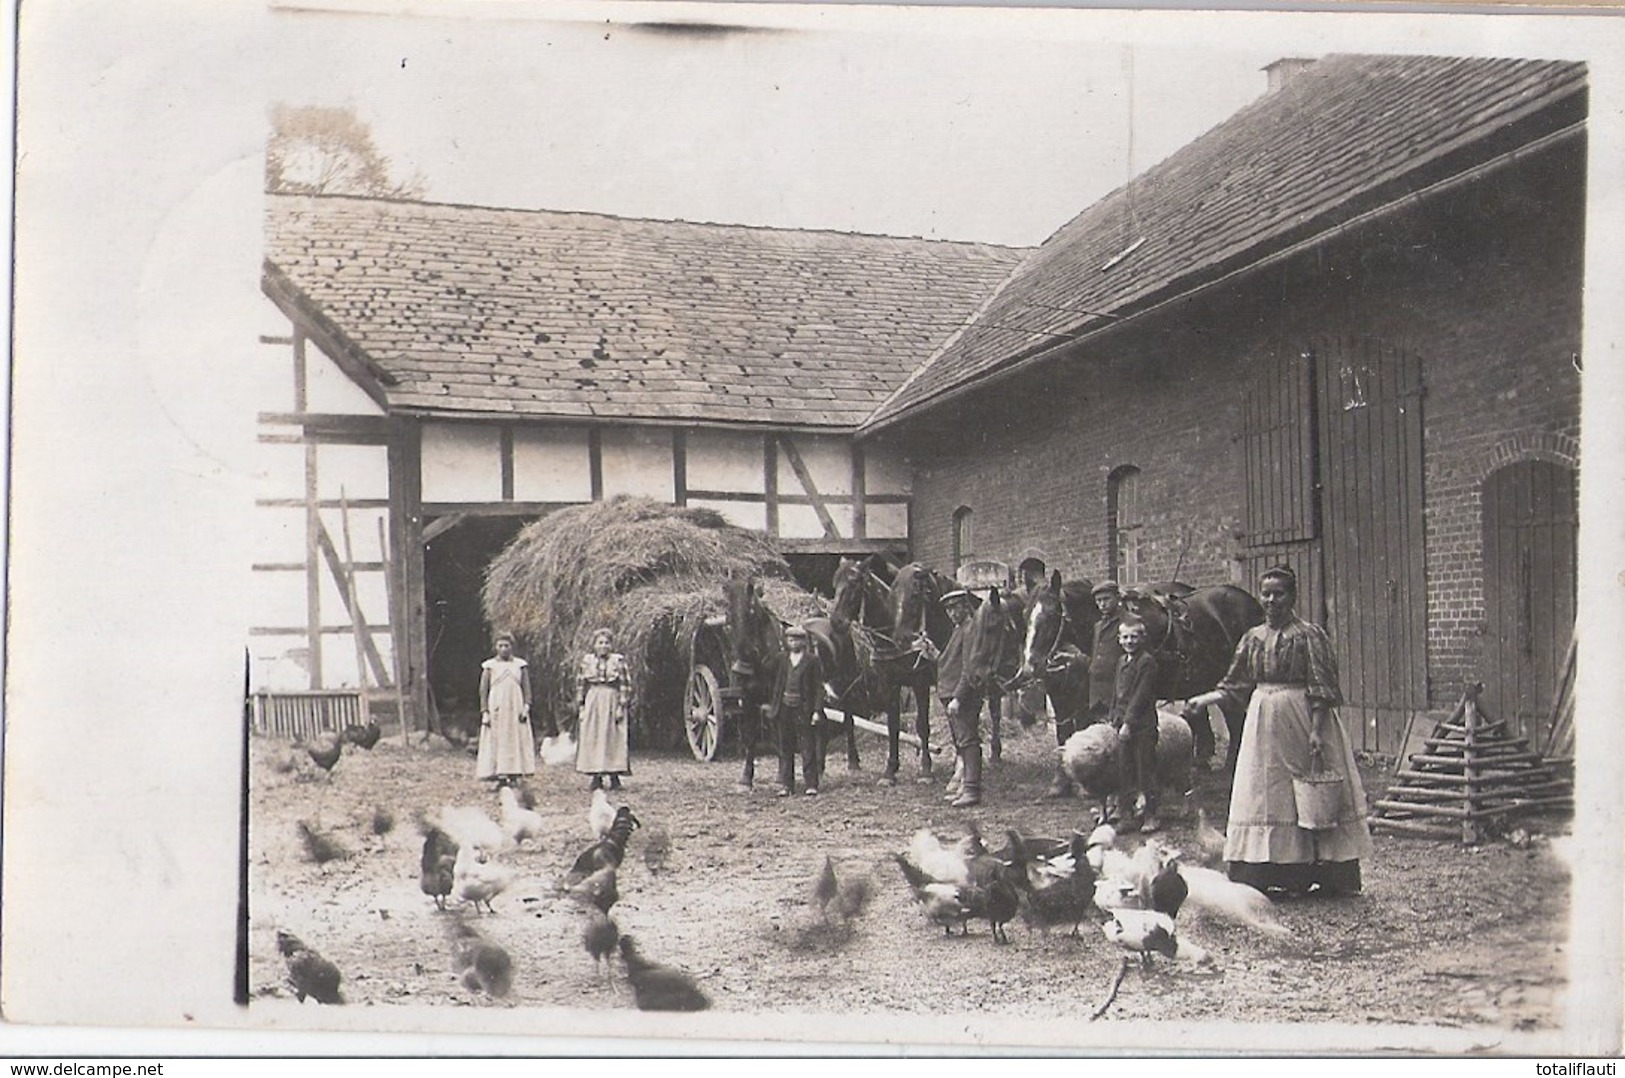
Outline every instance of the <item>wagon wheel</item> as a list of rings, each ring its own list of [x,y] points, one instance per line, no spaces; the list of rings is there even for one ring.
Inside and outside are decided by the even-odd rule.
[[[720,739],[723,710],[723,700],[719,681],[709,665],[695,664],[691,670],[685,703],[685,728],[689,745],[696,759],[705,762],[713,761]]]

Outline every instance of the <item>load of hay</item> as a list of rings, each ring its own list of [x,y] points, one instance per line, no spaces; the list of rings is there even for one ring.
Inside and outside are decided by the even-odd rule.
[[[540,729],[550,719],[561,728],[574,727],[575,671],[597,628],[608,627],[615,635],[615,648],[626,655],[634,683],[631,718],[634,740],[644,745],[674,746],[683,740],[681,716],[693,635],[708,617],[727,615],[722,585],[731,576],[754,574],[761,579],[766,605],[783,621],[823,615],[825,601],[795,584],[789,567],[765,534],[730,525],[714,510],[673,506],[625,496],[555,512],[526,527],[489,566],[482,595],[486,618],[495,630],[515,633],[531,666]]]

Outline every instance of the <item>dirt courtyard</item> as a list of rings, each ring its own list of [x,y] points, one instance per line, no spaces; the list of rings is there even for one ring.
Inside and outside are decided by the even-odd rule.
[[[949,939],[921,914],[890,857],[922,826],[951,839],[971,817],[995,846],[1009,827],[1034,835],[1064,835],[1091,822],[1084,801],[1042,801],[1055,750],[1049,733],[1007,733],[1003,760],[989,766],[986,802],[967,814],[942,802],[944,770],[927,786],[910,762],[896,787],[878,785],[884,742],[862,734],[863,770],[851,772],[834,744],[820,798],[775,798],[767,760],[754,795],[736,794],[737,759],[703,764],[686,755],[634,753],[634,774],[617,800],[631,806],[642,821],[620,875],[616,921],[651,957],[694,974],[719,1010],[816,1013],[993,1014],[1085,1017],[1101,1002],[1119,967],[1119,954],[1089,921],[1078,938],[1010,925],[1010,945],[994,945],[984,921]],[[588,842],[586,780],[567,767],[541,767],[530,782],[549,833],[504,857],[521,875],[489,914],[462,913],[514,957],[515,983],[509,998],[493,1002],[464,990],[452,968],[448,927],[460,914],[439,911],[417,882],[422,840],[413,816],[446,805],[479,805],[495,818],[496,794],[473,778],[473,759],[446,744],[406,747],[388,736],[371,753],[348,747],[329,781],[274,766],[292,756],[288,743],[253,738],[250,765],[250,987],[253,998],[293,998],[274,932],[286,927],[339,966],[348,1003],[616,1008],[634,1005],[624,978],[598,972],[580,942],[580,913],[551,886]],[[1130,972],[1101,1023],[1166,1018],[1187,1021],[1411,1024],[1533,1030],[1559,1029],[1566,981],[1569,869],[1537,835],[1567,823],[1535,818],[1536,841],[1521,850],[1502,840],[1471,848],[1431,840],[1378,835],[1361,897],[1277,903],[1291,939],[1278,942],[1241,928],[1182,913],[1180,930],[1217,958],[1216,972],[1162,963]],[[828,854],[840,875],[873,873],[874,897],[851,938],[822,944],[811,934],[810,884]],[[1197,805],[1222,829],[1227,799],[1225,775],[1201,773],[1184,815],[1169,805],[1165,839],[1190,851]],[[320,866],[307,858],[296,824],[316,821],[351,853]],[[658,872],[642,856],[649,835],[668,834],[670,854]],[[394,818],[392,830],[373,833],[379,808]],[[1366,774],[1367,797],[1375,798],[1386,780]]]

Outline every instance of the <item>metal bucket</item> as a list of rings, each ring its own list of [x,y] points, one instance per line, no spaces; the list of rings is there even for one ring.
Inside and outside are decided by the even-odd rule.
[[[1311,757],[1311,769],[1307,774],[1293,776],[1293,786],[1299,826],[1308,830],[1327,830],[1336,827],[1343,813],[1345,782],[1343,774],[1326,767],[1319,754]]]

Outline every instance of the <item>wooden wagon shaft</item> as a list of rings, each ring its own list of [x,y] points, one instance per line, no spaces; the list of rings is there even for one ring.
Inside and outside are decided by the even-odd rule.
[[[826,708],[824,721],[839,725],[849,719],[856,728],[884,737],[890,735],[886,725],[856,716],[850,716],[838,709]],[[899,731],[899,741],[918,749],[921,743],[917,736],[907,731]],[[942,746],[933,745],[930,750],[933,756],[940,754],[943,750]]]

